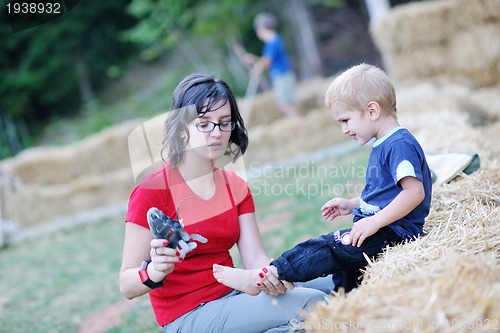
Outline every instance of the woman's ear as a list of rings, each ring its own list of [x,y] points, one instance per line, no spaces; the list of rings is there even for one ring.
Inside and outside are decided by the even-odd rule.
[[[377,121],[380,116],[381,112],[381,108],[379,104],[378,103],[374,101],[370,101],[367,105],[367,110],[369,114],[369,116],[372,121]]]

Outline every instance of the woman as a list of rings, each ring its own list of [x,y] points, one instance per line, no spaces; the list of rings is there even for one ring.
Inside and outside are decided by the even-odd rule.
[[[297,288],[287,292],[283,284],[272,274],[265,277],[252,296],[230,288],[218,282],[213,275],[213,265],[234,266],[229,250],[236,243],[245,269],[254,269],[268,265],[270,260],[264,249],[255,219],[253,199],[247,183],[233,172],[215,168],[215,161],[228,154],[235,159],[245,152],[248,142],[248,137],[233,94],[226,83],[211,76],[192,74],[179,83],[173,95],[173,103],[165,124],[163,148],[168,154],[168,161],[144,178],[131,194],[126,220],[123,256],[120,274],[120,290],[126,298],[131,299],[148,293],[158,324],[167,332],[288,332],[292,324],[302,319],[298,313],[326,295],[321,291],[305,288]],[[164,239],[155,239],[148,227],[147,212],[151,207],[155,207],[174,219],[182,219],[186,231],[190,234],[199,234],[207,239],[207,243],[198,243],[196,248],[180,259],[177,250],[166,247],[169,243]]]

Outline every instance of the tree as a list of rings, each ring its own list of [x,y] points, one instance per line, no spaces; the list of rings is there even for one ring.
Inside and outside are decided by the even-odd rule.
[[[303,78],[310,78],[320,76],[323,74],[323,68],[312,21],[309,3],[303,0],[290,0],[288,11],[287,10],[288,21],[294,29],[294,41],[297,46],[299,63],[300,76]]]
[[[119,66],[136,51],[132,43],[120,40],[120,33],[135,24],[135,20],[123,10],[130,0],[118,0],[109,2],[91,1],[82,1],[65,15],[41,25],[22,31],[12,33],[3,12],[0,18],[0,36],[2,43],[0,50],[0,96],[0,115],[10,115],[15,124],[24,119],[32,130],[36,129],[36,125],[54,116],[76,110],[82,102],[87,102],[94,97],[94,89],[103,85],[107,78],[107,69],[113,65]]]

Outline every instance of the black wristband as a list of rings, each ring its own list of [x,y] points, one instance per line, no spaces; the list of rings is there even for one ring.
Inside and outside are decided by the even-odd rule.
[[[163,286],[163,280],[158,282],[155,282],[150,279],[148,274],[147,271],[147,267],[151,261],[150,259],[142,262],[138,272],[142,283],[148,287],[152,289],[154,289]]]

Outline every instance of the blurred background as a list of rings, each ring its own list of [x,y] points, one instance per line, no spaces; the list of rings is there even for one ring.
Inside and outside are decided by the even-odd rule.
[[[331,75],[353,64],[364,62],[382,65],[379,54],[368,32],[369,14],[364,0],[291,0],[286,2],[238,0],[234,1],[185,1],[119,0],[111,2],[100,2],[84,0],[61,17],[37,26],[13,34],[5,11],[1,12],[0,35],[2,42],[0,49],[0,115],[0,158],[11,156],[30,146],[45,144],[64,144],[132,117],[148,117],[169,108],[171,90],[184,75],[196,71],[209,72],[223,77],[240,96],[244,94],[248,80],[248,72],[228,46],[235,41],[254,54],[261,54],[262,42],[256,37],[252,22],[257,13],[264,10],[273,12],[279,19],[279,31],[283,37],[299,80]],[[386,1],[393,7],[408,0]]]

